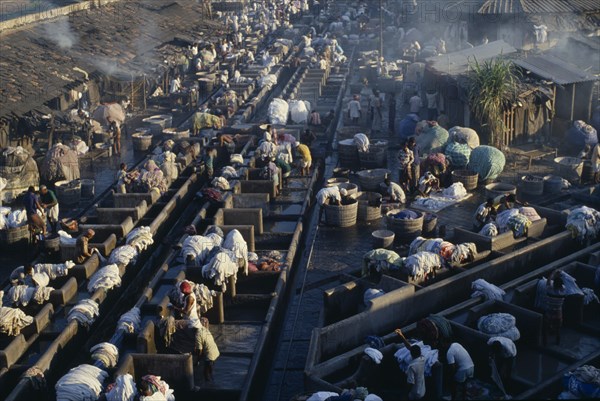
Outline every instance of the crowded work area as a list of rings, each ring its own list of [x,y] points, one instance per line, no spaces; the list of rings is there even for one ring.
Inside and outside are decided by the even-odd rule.
[[[600,399],[600,5],[587,2],[550,0],[541,6],[533,0],[456,2],[328,0],[206,0],[58,1],[41,8],[34,0],[0,11],[0,250],[0,400],[115,401],[338,401],[553,399]]]

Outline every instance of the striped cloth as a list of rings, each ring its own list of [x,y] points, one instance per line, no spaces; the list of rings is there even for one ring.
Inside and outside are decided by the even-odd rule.
[[[466,144],[462,144],[455,142],[449,142],[444,152],[447,159],[452,167],[457,168],[463,168],[467,166],[471,153],[471,148]]]

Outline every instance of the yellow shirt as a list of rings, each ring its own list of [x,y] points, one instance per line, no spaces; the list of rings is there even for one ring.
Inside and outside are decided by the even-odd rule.
[[[306,145],[302,144],[299,144],[296,148],[301,157],[304,161],[312,161],[312,159],[311,154],[309,149]]]

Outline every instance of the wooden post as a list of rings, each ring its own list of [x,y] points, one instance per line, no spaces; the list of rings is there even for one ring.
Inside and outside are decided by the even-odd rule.
[[[144,110],[148,109],[147,108],[147,95],[146,90],[147,92],[146,85],[146,76],[144,73],[143,80],[143,98]]]
[[[570,116],[570,120],[573,121],[574,119],[574,109],[575,103],[576,85],[574,84],[571,85],[572,96],[571,109]]]
[[[131,74],[131,107],[133,111],[134,107],[134,77],[132,72]]]

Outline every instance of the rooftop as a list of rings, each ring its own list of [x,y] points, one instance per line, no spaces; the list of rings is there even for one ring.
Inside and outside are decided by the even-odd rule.
[[[588,73],[569,63],[551,54],[543,54],[528,57],[524,59],[515,59],[514,63],[523,68],[544,79],[549,80],[561,85],[597,80],[598,77]]]
[[[530,14],[555,13],[575,13],[600,12],[600,4],[595,0],[485,0],[477,12],[480,14],[519,14],[523,13]]]

